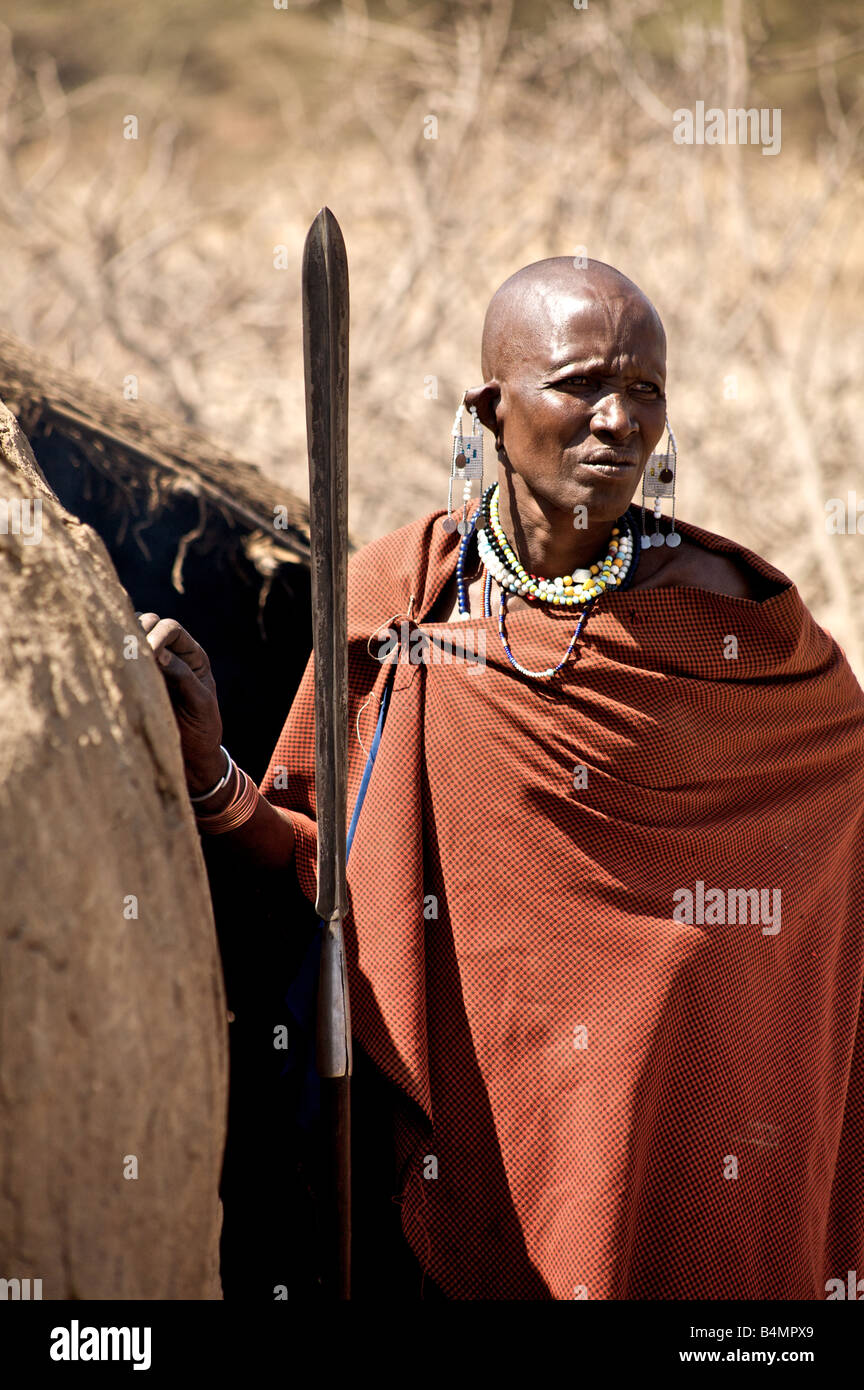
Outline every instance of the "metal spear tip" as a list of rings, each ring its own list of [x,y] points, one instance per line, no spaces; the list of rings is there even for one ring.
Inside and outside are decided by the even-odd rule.
[[[323,269],[332,262],[344,267],[342,273],[347,282],[347,255],[343,235],[337,219],[326,205],[321,208],[308,229],[304,246],[304,275],[308,266],[317,260]]]
[[[331,209],[326,204],[320,208],[310,226],[310,231],[317,227],[323,228],[339,230],[339,224],[337,219]]]

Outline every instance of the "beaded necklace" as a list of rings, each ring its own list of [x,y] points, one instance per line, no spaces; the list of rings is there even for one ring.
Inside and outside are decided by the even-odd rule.
[[[613,529],[605,559],[587,568],[552,580],[531,574],[521,565],[503,530],[498,513],[498,483],[487,489],[461,540],[456,569],[459,619],[471,618],[464,570],[467,551],[473,535],[477,536],[479,556],[487,571],[484,592],[484,617],[491,617],[491,590],[493,575],[501,588],[498,623],[502,645],[510,663],[523,674],[535,678],[549,679],[560,671],[569,658],[582,631],[590,609],[608,588],[626,588],[631,583],[638,563],[638,550],[634,544],[634,529],[628,514],[624,514]],[[556,667],[534,672],[521,665],[513,655],[506,633],[505,618],[509,591],[516,593],[530,603],[549,603],[555,606],[580,606],[582,610],[566,653]]]
[[[617,587],[630,568],[634,549],[632,534],[621,535],[621,529],[617,524],[612,530],[607,554],[603,560],[577,572],[552,579],[529,574],[520,563],[501,526],[498,510],[498,483],[485,494],[483,501],[483,530],[478,533],[478,547],[482,561],[504,588],[525,597],[529,603],[548,602],[556,606],[580,606],[589,599],[599,597],[608,587]]]

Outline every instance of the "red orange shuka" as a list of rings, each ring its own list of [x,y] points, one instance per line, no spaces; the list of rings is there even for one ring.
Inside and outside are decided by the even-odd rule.
[[[403,1098],[397,1118],[403,1230],[419,1261],[445,1293],[455,1299],[824,1299],[827,1282],[864,1266],[864,696],[837,645],[815,624],[790,580],[753,553],[684,523],[681,532],[712,550],[740,555],[777,590],[761,603],[686,587],[605,595],[587,621],[574,658],[552,682],[532,681],[514,671],[500,645],[496,618],[424,626],[454,646],[418,661],[417,629],[454,573],[459,537],[442,533],[439,510],[367,546],[349,561],[349,817],[357,794],[368,749],[388,671],[386,628],[408,639],[348,865],[351,911],[346,921],[354,1036]],[[314,903],[316,867],[312,659],[260,787],[269,800],[294,812],[299,885]],[[521,664],[544,669],[567,648],[574,615],[524,609],[508,615],[508,637]]]

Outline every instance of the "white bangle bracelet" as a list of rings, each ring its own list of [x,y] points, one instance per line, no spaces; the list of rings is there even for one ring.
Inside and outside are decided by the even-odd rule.
[[[215,786],[202,795],[188,797],[193,804],[200,803],[208,799],[226,786],[234,768],[234,764],[230,754],[221,744],[219,749],[225,754],[228,763],[227,768],[225,773]]]

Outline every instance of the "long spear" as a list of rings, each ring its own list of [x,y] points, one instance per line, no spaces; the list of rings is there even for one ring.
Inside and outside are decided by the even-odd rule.
[[[350,1013],[342,923],[347,908],[346,863],[347,731],[347,421],[349,303],[347,261],[342,233],[332,212],[324,206],[313,221],[305,241],[302,275],[303,333],[311,523],[311,580],[315,683],[316,804],[318,842],[316,910],[323,929],[317,1008],[316,1061],[320,1078],[325,1150],[323,1204],[324,1259],[322,1273],[325,1292],[333,1299],[351,1298],[351,1161],[350,1080],[352,1065]]]

